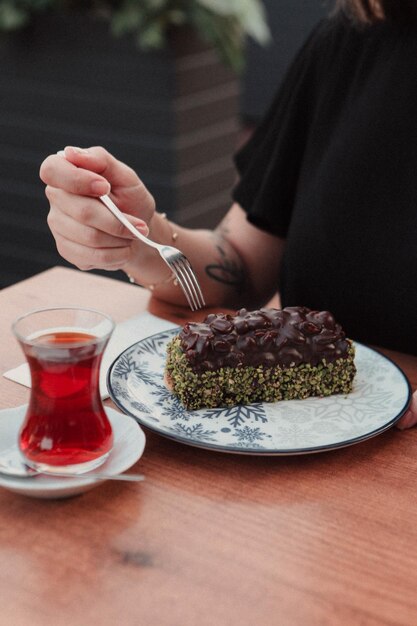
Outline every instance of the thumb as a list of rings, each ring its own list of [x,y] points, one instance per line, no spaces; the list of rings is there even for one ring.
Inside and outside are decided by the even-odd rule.
[[[102,147],[79,148],[67,145],[62,155],[71,166],[93,172],[102,176],[111,186],[111,197],[120,209],[125,212],[140,217],[146,221],[150,220],[155,210],[155,200],[133,169],[117,159]],[[96,195],[102,195],[109,192],[101,192]]]
[[[99,174],[105,178],[110,184],[112,188],[119,187],[127,187],[136,186],[138,182],[138,178],[135,172],[129,167],[117,159],[104,148],[99,146],[86,148],[82,148],[71,146],[66,146],[62,154],[69,162],[76,166]]]

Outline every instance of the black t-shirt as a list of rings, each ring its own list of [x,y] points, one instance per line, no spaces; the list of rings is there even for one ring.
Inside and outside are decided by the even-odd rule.
[[[417,27],[401,27],[382,22],[359,29],[340,16],[320,22],[293,63],[266,116],[250,140],[236,156],[236,163],[241,177],[232,196],[243,208],[254,225],[287,240],[279,288],[283,306],[303,305],[316,309],[330,310],[352,338],[363,342],[417,354]]]

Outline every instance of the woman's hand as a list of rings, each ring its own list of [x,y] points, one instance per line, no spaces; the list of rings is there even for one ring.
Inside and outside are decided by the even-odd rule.
[[[399,421],[396,425],[398,429],[402,430],[413,427],[417,424],[417,390],[412,396],[411,402],[408,410],[405,414]]]
[[[130,222],[144,234],[148,234],[148,225],[155,211],[154,199],[133,170],[115,158],[102,147],[93,147],[86,150],[78,148],[66,147],[63,155],[52,155],[46,158],[40,169],[40,177],[47,186],[45,192],[50,204],[48,224],[55,239],[58,251],[62,257],[82,270],[97,269],[116,270],[125,268],[138,253],[142,245],[128,232],[97,198],[108,193],[121,210],[126,213]]]

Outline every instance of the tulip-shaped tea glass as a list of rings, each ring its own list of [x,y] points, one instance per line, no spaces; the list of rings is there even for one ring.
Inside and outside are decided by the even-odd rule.
[[[42,471],[87,472],[101,465],[109,455],[113,444],[113,432],[102,403],[99,386],[99,370],[103,353],[114,327],[113,319],[95,310],[69,307],[37,310],[18,318],[11,327],[23,350],[29,365],[31,377],[31,394],[25,419],[20,431],[18,443],[28,465]]]

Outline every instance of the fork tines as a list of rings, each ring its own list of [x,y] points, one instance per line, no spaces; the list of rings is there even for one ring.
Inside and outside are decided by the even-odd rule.
[[[177,259],[172,263],[171,268],[175,275],[186,297],[191,310],[195,311],[205,307],[205,301],[202,292],[196,277],[188,260],[183,256]]]

